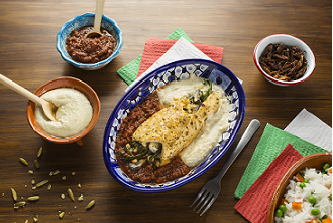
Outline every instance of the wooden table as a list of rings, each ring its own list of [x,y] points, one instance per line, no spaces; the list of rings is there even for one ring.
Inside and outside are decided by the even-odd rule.
[[[86,136],[82,147],[76,144],[59,145],[46,142],[33,131],[28,124],[26,116],[27,100],[16,93],[0,85],[0,222],[24,222],[27,218],[31,223],[34,216],[39,215],[39,222],[248,222],[233,208],[237,202],[233,194],[260,138],[266,122],[283,130],[304,107],[331,126],[332,120],[332,32],[332,3],[328,0],[281,1],[263,0],[252,1],[184,0],[156,0],[106,1],[104,14],[116,20],[123,32],[124,42],[120,55],[105,68],[95,71],[86,71],[78,69],[64,61],[56,49],[56,35],[64,23],[77,15],[95,11],[95,0],[69,1],[33,0],[2,0],[0,8],[0,72],[32,92],[47,81],[60,76],[73,76],[81,79],[92,87],[99,96],[102,106],[98,122],[90,133]],[[224,55],[222,63],[244,81],[243,86],[246,97],[246,112],[241,134],[252,118],[259,119],[262,124],[259,130],[223,178],[221,192],[218,199],[206,214],[200,217],[189,208],[204,183],[217,175],[235,146],[233,144],[225,156],[213,167],[199,178],[184,186],[168,192],[151,194],[134,192],[118,184],[111,176],[105,167],[102,154],[102,148],[104,129],[111,113],[127,86],[116,71],[142,53],[146,39],[151,37],[165,38],[177,28],[181,28],[196,42],[224,47]],[[277,87],[267,82],[261,75],[253,63],[252,53],[257,42],[264,37],[276,33],[284,33],[294,35],[305,41],[312,48],[317,60],[316,69],[312,77],[303,84],[291,87]],[[28,203],[25,208],[14,211],[10,188],[15,188],[20,199],[37,194],[41,199],[34,203]],[[40,181],[48,178],[53,187],[50,191],[45,186],[32,191],[31,180]],[[83,193],[84,201],[74,203],[68,199],[67,190],[70,186],[77,198]],[[32,164],[40,147],[44,148],[43,153],[39,159],[40,169],[35,169]],[[92,199],[96,200],[95,206],[89,211],[84,210],[86,205]],[[61,174],[49,178],[49,172],[59,169]],[[20,156],[29,162],[28,168],[19,162]],[[61,221],[58,216],[60,210],[66,214]],[[62,193],[66,194],[66,200],[61,199]],[[34,175],[29,174],[27,170],[34,170]],[[236,142],[241,138],[239,133]]]

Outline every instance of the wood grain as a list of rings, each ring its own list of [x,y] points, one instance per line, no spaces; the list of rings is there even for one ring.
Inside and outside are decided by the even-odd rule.
[[[30,223],[36,214],[41,222],[248,222],[233,208],[237,202],[233,194],[260,138],[266,122],[282,129],[304,108],[313,113],[331,126],[332,116],[332,2],[327,0],[280,1],[264,0],[251,1],[239,0],[155,0],[141,0],[105,1],[104,14],[116,20],[124,34],[124,44],[120,54],[111,64],[98,71],[84,71],[76,68],[64,61],[56,49],[56,36],[63,24],[72,18],[83,13],[95,11],[95,0],[72,1],[30,0],[2,0],[0,10],[0,72],[32,92],[47,81],[60,76],[73,76],[81,79],[92,87],[100,98],[102,108],[99,119],[93,129],[84,139],[84,145],[57,145],[46,142],[29,127],[26,116],[27,99],[0,85],[0,222],[23,222],[28,218]],[[224,47],[224,55],[222,63],[244,81],[243,86],[246,97],[246,111],[241,133],[253,117],[261,121],[262,125],[245,149],[239,156],[222,180],[222,189],[218,199],[206,214],[200,217],[189,208],[197,194],[206,181],[216,176],[235,146],[234,144],[223,158],[201,177],[182,187],[169,192],[152,194],[138,193],[125,188],[116,182],[110,175],[104,165],[102,150],[104,129],[110,114],[127,87],[116,71],[142,53],[144,44],[148,37],[165,38],[177,28],[181,28],[196,42]],[[279,87],[269,84],[260,74],[254,64],[252,55],[255,44],[268,34],[283,33],[294,35],[302,39],[312,48],[317,60],[316,70],[311,78],[301,85],[290,87]],[[29,202],[24,209],[14,210],[10,190],[11,186],[16,190],[20,199],[39,194],[40,200],[36,202]],[[31,189],[32,178],[37,182],[48,178],[53,189],[47,190],[46,185],[35,190]],[[68,197],[67,190],[70,186],[76,196],[84,195],[84,201],[73,203]],[[39,147],[43,147],[43,153],[39,160],[40,166],[38,170],[32,166]],[[97,202],[92,209],[86,211],[85,207],[93,198]],[[19,161],[20,156],[30,162],[28,167],[22,165]],[[57,169],[61,171],[60,175],[49,177],[49,172]],[[58,216],[59,211],[65,211],[65,216],[61,221]],[[66,194],[65,201],[60,198],[62,193]],[[35,171],[33,175],[27,174],[30,169]],[[236,142],[241,138],[238,134]]]

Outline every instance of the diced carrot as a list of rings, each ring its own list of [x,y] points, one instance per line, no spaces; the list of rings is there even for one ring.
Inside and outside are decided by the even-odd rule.
[[[299,202],[293,201],[292,206],[292,208],[298,210],[302,209],[302,202]]]
[[[304,182],[304,177],[299,173],[297,173],[296,176],[296,180],[300,182]]]
[[[324,219],[323,218],[322,223],[332,223],[332,219],[329,217],[328,217]]]
[[[329,171],[329,173],[332,173],[332,168],[330,168]]]
[[[287,200],[283,198],[282,200],[281,198],[280,205],[284,205],[288,204],[288,201]]]
[[[317,220],[312,220],[308,222],[305,223],[319,223],[319,221]]]

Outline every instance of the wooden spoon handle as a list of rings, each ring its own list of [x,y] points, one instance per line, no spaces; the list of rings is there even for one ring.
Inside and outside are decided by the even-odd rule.
[[[32,101],[39,105],[41,105],[43,102],[40,101],[44,100],[40,98],[29,91],[13,82],[12,80],[5,76],[1,74],[0,75],[0,83],[7,87],[8,88],[15,91],[16,92],[27,98]]]
[[[97,1],[96,6],[95,16],[94,21],[94,28],[93,28],[96,32],[100,32],[100,29],[102,17],[104,6],[105,0],[95,0]]]

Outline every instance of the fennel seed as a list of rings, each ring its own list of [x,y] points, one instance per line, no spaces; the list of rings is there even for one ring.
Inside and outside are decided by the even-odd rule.
[[[33,197],[28,197],[28,201],[35,201],[39,200],[39,196],[31,196]]]
[[[53,176],[59,174],[61,172],[58,170],[54,171],[55,172],[51,171],[49,174],[49,176]]]
[[[17,201],[17,194],[15,190],[16,189],[11,188],[11,190],[12,196],[14,201]]]
[[[36,184],[36,186],[37,188],[42,186],[48,182],[48,180],[44,180]]]
[[[14,208],[17,207],[21,207],[25,206],[26,202],[25,201],[22,201],[14,203]]]
[[[75,202],[75,198],[73,192],[69,187],[68,189],[68,194],[70,198],[73,202]]]
[[[36,160],[34,160],[34,165],[36,169],[39,169],[40,167],[39,162]]]
[[[49,190],[51,190],[51,186],[52,187],[50,183],[47,188]]]
[[[28,164],[26,160],[22,158],[19,158],[20,162],[25,165],[28,166]]]
[[[42,148],[41,146],[37,153],[37,157],[39,158],[41,156],[42,152]]]
[[[65,212],[61,212],[59,215],[59,217],[61,220],[64,216]]]
[[[93,205],[94,207],[95,201],[96,200],[93,200],[89,202],[85,209],[87,210],[91,208]]]

